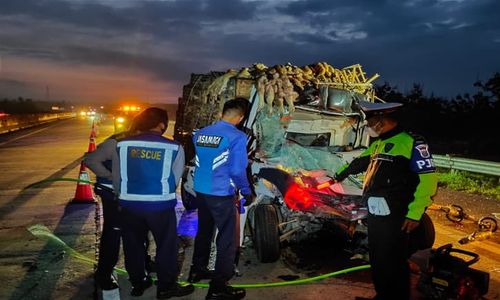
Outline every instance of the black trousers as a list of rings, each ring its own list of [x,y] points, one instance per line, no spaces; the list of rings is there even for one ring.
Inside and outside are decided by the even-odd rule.
[[[146,247],[143,239],[150,230],[156,243],[156,263],[158,279],[158,289],[164,289],[177,281],[177,265],[178,243],[176,224],[176,217],[174,208],[164,210],[155,212],[130,210],[126,208],[122,208],[122,226],[125,262],[125,267],[129,274],[129,278],[133,286],[142,281],[146,275],[145,268],[145,259]]]
[[[101,200],[103,209],[103,219],[104,219],[102,232],[100,240],[99,251],[98,266],[97,264],[96,276],[98,280],[109,280],[114,268],[118,261],[120,248],[121,228],[118,202],[114,197],[114,193],[102,189],[97,186],[94,190]]]
[[[234,276],[234,265],[237,243],[236,235],[237,223],[237,212],[234,195],[224,197],[207,195],[198,192],[196,200],[198,209],[198,231],[196,235],[194,249],[192,264],[193,268],[198,270],[207,268],[209,262],[210,248],[215,232],[216,227],[218,231],[216,242],[217,253],[214,273],[212,279],[211,285],[222,286]]]
[[[401,230],[405,217],[404,213],[394,212],[387,216],[375,216],[369,213],[368,220],[368,234],[370,261],[373,280],[377,294],[376,299],[386,299],[390,300],[395,299],[402,300],[409,299],[410,283],[410,274],[408,262],[408,243],[409,235],[405,232]]]

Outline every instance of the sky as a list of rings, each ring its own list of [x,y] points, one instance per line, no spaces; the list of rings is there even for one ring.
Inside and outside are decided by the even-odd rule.
[[[338,68],[360,63],[369,76],[378,72],[381,76],[375,83],[389,82],[405,93],[417,82],[422,85],[426,94],[450,97],[466,92],[474,92],[473,83],[477,80],[487,80],[496,72],[500,72],[500,0],[279,0],[265,1],[241,0],[0,0],[0,98],[22,96],[26,98],[103,102],[138,99],[143,101],[175,103],[182,94],[182,86],[189,82],[191,73],[205,73],[249,66],[258,61],[270,66],[289,62],[299,66],[325,61]]]

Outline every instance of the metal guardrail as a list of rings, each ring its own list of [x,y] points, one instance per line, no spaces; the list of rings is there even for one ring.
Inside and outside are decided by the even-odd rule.
[[[453,157],[446,155],[433,155],[434,162],[437,167],[445,168],[453,170],[461,170],[476,173],[498,176],[500,177],[500,163],[497,162],[485,161]]]

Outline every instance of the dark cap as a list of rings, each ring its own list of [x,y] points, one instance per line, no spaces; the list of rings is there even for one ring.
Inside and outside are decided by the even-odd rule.
[[[359,106],[362,111],[366,114],[367,118],[377,115],[384,115],[392,113],[398,109],[399,108],[403,106],[404,105],[400,103],[388,102],[379,102],[375,103],[366,101],[359,101]]]

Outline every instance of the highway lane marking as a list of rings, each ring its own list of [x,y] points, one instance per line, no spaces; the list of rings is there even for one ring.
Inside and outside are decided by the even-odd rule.
[[[0,146],[2,146],[8,143],[24,138],[40,132],[46,130],[60,124],[55,124],[50,126],[49,126],[35,131],[18,137],[12,139],[4,142],[0,143]]]

